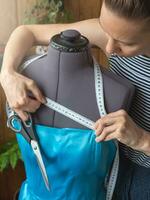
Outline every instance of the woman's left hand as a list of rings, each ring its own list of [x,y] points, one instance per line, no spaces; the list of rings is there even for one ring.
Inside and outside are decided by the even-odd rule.
[[[143,140],[143,135],[145,134],[143,129],[137,126],[130,116],[129,116],[125,110],[121,110],[108,114],[105,116],[96,121],[94,128],[94,129],[96,133],[96,142],[112,140],[110,139],[116,139],[122,143],[135,149],[139,149],[141,140]]]

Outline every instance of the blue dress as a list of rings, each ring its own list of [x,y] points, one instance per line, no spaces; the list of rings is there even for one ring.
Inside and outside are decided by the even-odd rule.
[[[22,136],[23,135],[18,134],[17,138],[22,154],[25,165],[26,179],[22,185],[19,196],[19,200],[88,200],[106,200],[106,194],[105,179],[109,172],[115,155],[116,149],[115,143],[111,141],[107,142],[97,143],[96,144],[94,131],[90,130],[75,129],[65,128],[54,128],[42,126],[36,126],[36,130],[39,138],[42,155],[48,176],[51,187],[50,191],[47,190],[44,183],[35,157],[30,146]]]

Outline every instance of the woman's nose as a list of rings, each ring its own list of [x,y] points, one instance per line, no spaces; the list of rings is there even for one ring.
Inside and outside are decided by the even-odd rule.
[[[119,53],[121,50],[117,45],[113,39],[109,39],[106,46],[106,51],[108,54]]]

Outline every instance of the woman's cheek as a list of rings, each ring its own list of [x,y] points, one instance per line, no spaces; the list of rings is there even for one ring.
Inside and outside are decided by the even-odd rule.
[[[128,57],[140,55],[141,54],[141,50],[143,50],[138,47],[121,47],[121,52],[119,53],[123,56],[127,57],[130,56]]]

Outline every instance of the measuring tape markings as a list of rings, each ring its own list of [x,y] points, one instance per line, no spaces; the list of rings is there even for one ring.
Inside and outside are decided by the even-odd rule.
[[[105,116],[107,114],[105,108],[104,102],[103,85],[103,79],[99,64],[96,62],[95,58],[93,58],[94,62],[94,67],[95,81],[95,85],[97,101],[98,106],[101,117]],[[113,163],[109,178],[108,184],[107,187],[106,200],[111,200],[112,198],[115,187],[116,182],[118,173],[119,165],[119,149],[117,141],[115,141],[116,147],[117,148],[115,157]]]
[[[46,100],[47,102],[43,105],[45,105],[50,108],[60,113],[61,114],[62,114],[71,119],[83,125],[88,128],[93,129],[92,127],[94,126],[94,122],[83,116],[67,108],[52,100],[47,97],[46,96]]]

